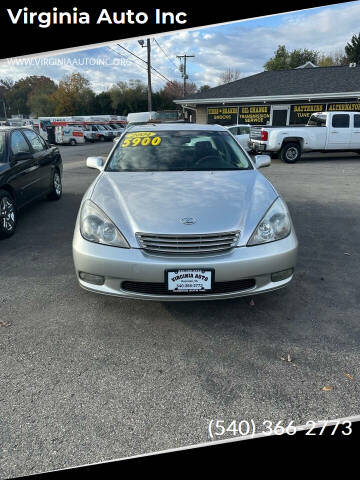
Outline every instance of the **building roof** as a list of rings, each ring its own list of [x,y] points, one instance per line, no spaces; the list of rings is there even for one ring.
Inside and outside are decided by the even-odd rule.
[[[238,101],[252,101],[256,99],[279,100],[292,98],[296,99],[313,97],[312,99],[320,98],[342,97],[360,96],[360,67],[335,66],[333,67],[301,68],[288,70],[280,70],[266,71],[200,92],[185,99],[175,100],[176,103],[186,104],[199,103],[218,103],[223,100]]]

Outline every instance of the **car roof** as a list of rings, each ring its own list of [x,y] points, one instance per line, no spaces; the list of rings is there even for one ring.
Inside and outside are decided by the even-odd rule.
[[[242,126],[251,127],[251,125],[249,124],[236,124],[232,125],[226,126],[226,128],[230,128]]]
[[[167,131],[171,130],[178,131],[227,131],[223,126],[215,124],[204,124],[182,123],[142,123],[144,124],[130,126],[132,131]]]
[[[0,131],[5,131],[17,129],[27,129],[34,130],[30,127],[32,126],[8,126],[4,125],[6,126],[0,126]]]

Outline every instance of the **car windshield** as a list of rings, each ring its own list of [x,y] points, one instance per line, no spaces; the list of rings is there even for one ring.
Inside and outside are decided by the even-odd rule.
[[[151,171],[181,171],[186,170],[203,171],[226,170],[248,170],[253,168],[247,156],[229,132],[217,131],[197,131],[193,130],[183,131],[174,130],[170,131],[139,131],[126,133],[118,143],[107,163],[106,171],[124,172]]]
[[[5,134],[6,133],[2,132],[0,134],[0,163],[5,163]]]

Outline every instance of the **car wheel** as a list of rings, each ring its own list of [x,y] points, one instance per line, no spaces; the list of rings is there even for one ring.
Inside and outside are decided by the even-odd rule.
[[[71,139],[69,143],[71,146],[75,146],[77,143],[75,139]]]
[[[299,144],[297,143],[286,143],[282,148],[280,154],[280,156],[281,160],[287,163],[294,163],[301,158],[301,149]]]
[[[103,142],[105,141],[105,137],[101,135],[99,138],[100,141]]]
[[[50,192],[47,196],[48,201],[49,200],[58,200],[61,198],[62,194],[62,183],[60,174],[58,170],[55,170],[53,174],[52,179],[50,190]]]
[[[0,190],[0,239],[7,238],[14,234],[16,228],[17,218],[17,213],[15,200],[13,198],[10,193],[4,190]]]

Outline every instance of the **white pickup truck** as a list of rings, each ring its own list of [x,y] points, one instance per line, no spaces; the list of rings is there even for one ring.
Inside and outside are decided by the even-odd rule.
[[[285,127],[255,126],[251,127],[249,145],[251,152],[265,152],[274,157],[278,154],[283,161],[289,163],[294,163],[299,160],[303,152],[318,151],[316,152],[343,151],[348,151],[360,153],[360,113],[342,111],[326,112],[314,113],[310,117],[307,125],[302,127],[290,126]]]

